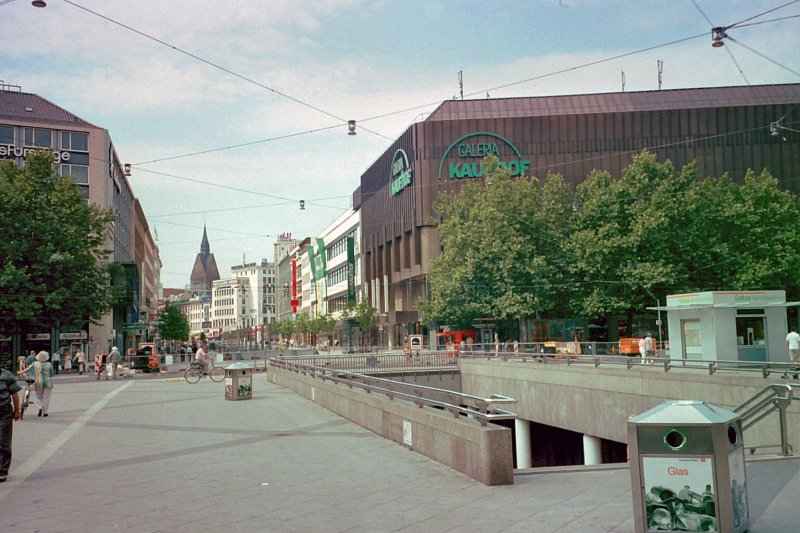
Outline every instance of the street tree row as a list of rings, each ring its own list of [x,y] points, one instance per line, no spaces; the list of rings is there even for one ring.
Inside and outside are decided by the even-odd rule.
[[[796,196],[780,188],[776,179],[766,171],[759,174],[749,172],[741,184],[726,177],[700,179],[693,164],[676,170],[669,161],[659,162],[653,153],[643,152],[618,176],[595,170],[574,189],[555,173],[543,178],[512,178],[495,157],[485,158],[483,179],[466,183],[457,195],[440,195],[434,207],[441,218],[436,222],[443,250],[430,266],[431,300],[418,302],[425,320],[443,325],[468,326],[477,318],[570,317],[595,318],[626,314],[630,325],[632,315],[672,294],[714,290],[786,289],[788,298],[800,297],[800,205]]]

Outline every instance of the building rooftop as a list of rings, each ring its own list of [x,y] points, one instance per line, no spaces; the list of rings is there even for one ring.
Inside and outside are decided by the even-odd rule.
[[[495,98],[468,100],[446,100],[425,121],[519,117],[587,114],[709,108],[754,105],[796,104],[800,102],[800,84],[776,84],[772,85],[740,86],[643,91],[531,97]]]
[[[19,123],[24,122],[38,123],[43,122],[51,124],[87,128],[100,128],[86,121],[44,98],[37,95],[11,89],[9,85],[0,85],[0,120],[7,120]]]

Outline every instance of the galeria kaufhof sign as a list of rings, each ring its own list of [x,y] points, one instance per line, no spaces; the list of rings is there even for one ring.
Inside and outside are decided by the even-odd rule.
[[[483,168],[482,159],[489,155],[495,155],[500,161],[502,166],[507,167],[512,176],[522,176],[530,166],[530,160],[523,159],[517,147],[509,140],[497,134],[489,132],[474,132],[466,135],[453,142],[444,153],[439,166],[438,178],[456,179],[467,178],[477,178],[483,176]]]
[[[412,174],[407,154],[403,149],[398,149],[393,156],[391,167],[390,190],[390,195],[395,195],[411,184]]]

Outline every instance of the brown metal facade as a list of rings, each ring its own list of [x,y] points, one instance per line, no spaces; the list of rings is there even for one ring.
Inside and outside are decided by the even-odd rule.
[[[426,274],[429,262],[438,255],[441,248],[432,223],[436,215],[432,207],[438,194],[459,192],[461,185],[478,167],[484,153],[496,150],[501,161],[519,162],[526,175],[544,178],[548,172],[559,173],[574,187],[594,169],[606,170],[616,177],[629,163],[632,156],[647,148],[662,160],[669,159],[677,168],[696,160],[699,176],[716,177],[726,173],[739,182],[749,169],[770,171],[784,188],[800,194],[800,134],[783,129],[774,137],[769,126],[776,121],[789,128],[800,130],[800,84],[774,85],[548,97],[446,101],[424,121],[413,125],[361,176],[361,185],[354,195],[361,206],[365,278],[374,307],[389,317],[389,338],[400,339],[417,328],[416,300],[427,296]],[[407,154],[411,174],[410,184],[392,195],[393,167],[399,148]]]

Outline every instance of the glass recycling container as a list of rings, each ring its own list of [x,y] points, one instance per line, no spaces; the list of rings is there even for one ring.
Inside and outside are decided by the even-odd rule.
[[[238,362],[230,365],[225,369],[225,400],[243,400],[252,398],[252,376],[253,370],[249,365]]]
[[[748,531],[750,524],[741,419],[739,415],[726,409],[701,401],[668,400],[641,414],[629,418],[627,425],[635,529],[636,533],[685,531],[696,532],[713,531],[736,533]]]

